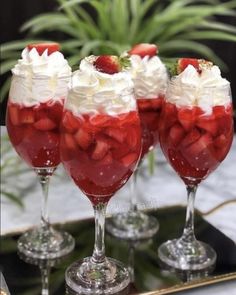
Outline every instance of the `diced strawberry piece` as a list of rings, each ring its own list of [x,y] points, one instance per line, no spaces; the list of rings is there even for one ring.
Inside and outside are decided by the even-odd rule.
[[[106,133],[106,134],[120,143],[123,143],[125,139],[126,135],[126,131],[125,130],[121,130],[116,128],[109,127],[109,129],[108,127],[105,133]]]
[[[113,161],[113,160],[111,152],[108,152],[102,160],[98,162],[100,163],[97,164],[102,165],[111,165]]]
[[[180,108],[179,110],[178,108],[178,119],[180,123],[184,128],[187,132],[192,129],[195,123],[196,118],[195,117],[195,109],[184,108]]]
[[[181,58],[178,60],[177,71],[179,73],[180,73],[184,71],[187,67],[188,65],[192,65],[199,73],[200,71],[199,63],[198,59],[192,58]]]
[[[137,102],[139,111],[145,111],[152,110],[153,108],[152,104],[151,99],[138,99]]]
[[[214,116],[215,115],[210,115],[212,116],[203,116],[199,117],[199,118],[196,124],[198,127],[208,132],[212,135],[215,136],[217,134],[218,130],[218,126],[217,121]]]
[[[160,121],[161,128],[166,128],[166,129],[172,126],[172,125],[176,123],[177,119],[177,110],[175,105],[170,103],[164,102],[163,107],[163,120]],[[164,123],[166,124],[162,124],[162,121],[166,122]]]
[[[8,109],[9,111],[9,116],[12,123],[12,124],[16,126],[20,124],[20,121],[18,109],[17,107],[11,104],[10,104]]]
[[[197,141],[190,145],[186,151],[189,151],[187,152],[193,156],[191,157],[195,157],[205,150],[206,149],[213,143],[211,135],[208,133],[204,134],[197,140]]]
[[[185,132],[185,131],[181,125],[177,123],[178,124],[173,125],[170,130],[169,137],[171,144],[176,145],[178,145],[183,138],[184,138]]]
[[[50,119],[48,118],[44,118],[42,119],[41,119],[34,123],[34,127],[39,130],[42,131],[47,131],[52,130],[58,126]]]
[[[160,97],[160,98],[151,99],[152,108],[156,110],[161,109],[162,108],[163,98]]]
[[[138,158],[138,155],[135,153],[131,153],[125,156],[121,159],[122,164],[126,167],[128,167],[134,163]]]
[[[193,143],[199,139],[201,135],[202,134],[198,131],[199,130],[195,128],[191,130],[185,137],[182,141],[181,143],[184,147],[189,145]]]
[[[158,49],[156,45],[154,44],[145,43],[141,43],[132,47],[132,48],[128,53],[131,55],[138,55],[143,58],[143,57],[147,56],[151,57],[155,56],[158,52]]]
[[[65,128],[68,132],[73,133],[81,127],[81,122],[82,124],[81,120],[80,120],[74,116],[71,112],[67,111],[64,115],[62,121],[62,123]]]
[[[74,137],[76,141],[81,148],[85,150],[89,147],[93,140],[92,135],[87,132],[84,128],[80,128],[75,134]]]
[[[100,160],[103,159],[109,150],[110,147],[109,146],[108,142],[103,139],[97,139],[95,148],[92,154],[92,159],[96,160]]]
[[[35,44],[30,44],[26,47],[30,50],[29,51],[33,49],[34,48],[36,49],[39,55],[42,55],[47,48],[48,50],[48,55],[52,54],[52,53],[60,50],[60,45],[57,43],[33,43]]]
[[[222,135],[217,136],[214,141],[214,143],[217,148],[221,148],[225,146],[227,144],[228,140],[224,134],[220,134]]]
[[[57,101],[49,105],[47,105],[48,115],[48,117],[58,125],[61,123],[62,116],[63,112],[63,105],[62,101]]]
[[[225,115],[226,111],[226,110],[225,106],[221,106],[223,105],[219,106],[214,106],[213,109],[213,113],[216,118],[219,118]]]
[[[128,146],[131,150],[136,148],[136,147],[139,142],[139,137],[141,136],[138,130],[138,129],[130,127],[127,130],[127,134],[126,141],[128,144]]]
[[[20,112],[20,123],[23,124],[30,124],[34,123],[35,119],[34,115],[34,111],[31,109],[23,108]]]
[[[110,74],[118,73],[120,70],[119,58],[117,56],[107,55],[100,55],[102,56],[98,56],[94,63],[94,65],[98,71],[105,73]]]
[[[127,125],[133,124],[134,125],[140,124],[140,120],[139,117],[138,112],[134,111],[130,111],[132,112],[121,114],[119,115],[114,122],[114,125],[116,125],[124,127]]]
[[[77,146],[76,142],[72,134],[68,133],[66,133],[65,132],[64,137],[65,144],[68,149],[75,150]]]
[[[100,114],[96,115],[92,117],[91,116],[90,123],[93,125],[99,127],[105,127],[110,125],[111,118],[107,115],[103,115]]]

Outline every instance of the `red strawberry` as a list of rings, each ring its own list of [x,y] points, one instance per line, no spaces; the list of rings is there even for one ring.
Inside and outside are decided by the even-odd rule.
[[[163,98],[162,97],[158,97],[160,98],[151,99],[151,103],[154,110],[155,109],[156,110],[161,109],[163,101]]]
[[[75,150],[77,146],[76,142],[73,136],[74,135],[69,134],[71,133],[66,133],[65,132],[64,137],[65,144],[68,149]]]
[[[200,153],[204,151],[204,149],[209,148],[207,147],[213,143],[212,138],[210,134],[209,133],[205,133],[207,134],[204,134],[195,142],[191,144],[187,150],[189,154],[191,154],[192,157],[195,157],[200,154]]]
[[[85,130],[82,128],[81,128],[75,133],[74,137],[76,141],[81,148],[85,150],[89,147],[93,140],[91,135]]]
[[[34,44],[30,44],[26,47],[30,50],[29,51],[33,49],[34,48],[36,49],[39,55],[42,55],[47,48],[48,50],[48,55],[52,54],[52,53],[60,50],[60,45],[57,43],[32,43]]]
[[[10,104],[8,110],[9,108],[9,117],[12,123],[12,124],[16,126],[20,124],[20,121],[18,109],[15,105]]]
[[[222,148],[226,145],[228,141],[225,135],[223,134],[219,135],[219,136],[215,138],[214,143],[217,148]]]
[[[194,109],[184,108],[180,108],[178,111],[178,119],[181,124],[187,132],[194,126],[196,118],[195,117],[195,111]]]
[[[145,111],[152,110],[153,108],[152,104],[151,99],[138,99],[137,102],[139,111]]]
[[[112,155],[111,152],[108,152],[104,158],[100,161],[99,162],[98,164],[101,165],[111,165],[113,161]]]
[[[94,65],[98,71],[105,73],[110,74],[118,73],[120,71],[121,67],[119,62],[119,58],[117,56],[107,55],[100,55],[102,56],[98,56],[96,60],[94,61]]]
[[[122,132],[122,130],[115,128],[109,127],[108,129],[107,127],[106,134],[120,143],[123,143],[126,136],[126,133],[124,129]]]
[[[169,137],[170,140],[173,145],[178,145],[183,138],[184,138],[185,132],[185,131],[181,125],[177,123],[178,124],[173,125],[170,130]]]
[[[182,141],[181,143],[183,146],[187,146],[193,143],[199,139],[201,135],[199,131],[197,131],[199,130],[195,128],[191,130],[185,137]]]
[[[126,167],[128,167],[134,163],[137,159],[138,157],[136,153],[131,153],[125,156],[121,159],[122,164]]]
[[[34,113],[32,109],[29,109],[25,108],[21,110],[20,113],[20,123],[23,124],[30,124],[34,123],[35,119],[34,117]]]
[[[137,145],[139,142],[139,136],[141,136],[139,132],[137,131],[138,129],[130,127],[127,130],[127,135],[126,140],[130,149],[135,149]]]
[[[107,153],[109,149],[110,148],[108,142],[103,139],[97,139],[95,148],[92,154],[92,159],[96,160],[100,160],[104,158]]]
[[[187,67],[188,65],[192,65],[199,73],[200,71],[199,63],[198,59],[194,58],[180,58],[178,61],[177,68],[177,72],[178,74],[184,71]]]
[[[42,131],[47,131],[52,130],[57,126],[51,119],[47,118],[42,118],[44,119],[41,119],[34,123],[34,127],[39,130]]]
[[[214,136],[216,135],[218,131],[217,120],[215,120],[215,116],[213,115],[209,116],[205,116],[199,117],[199,118],[196,124],[198,127],[208,132],[212,135]]]
[[[155,44],[143,43],[139,43],[141,44],[134,45],[130,51],[128,53],[131,55],[138,55],[142,58],[146,56],[152,57],[156,55],[158,53],[158,49],[156,45]]]
[[[98,114],[98,115],[91,117],[90,122],[93,126],[102,127],[109,126],[110,124],[110,122],[111,118],[107,115]]]
[[[80,120],[75,117],[71,112],[66,112],[64,116],[63,117],[62,123],[64,127],[68,132],[73,133],[80,128],[81,124]]]

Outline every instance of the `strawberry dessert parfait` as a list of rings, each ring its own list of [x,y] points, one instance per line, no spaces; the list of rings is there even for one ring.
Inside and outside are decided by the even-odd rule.
[[[177,68],[178,75],[172,78],[168,90],[162,113],[160,127],[160,143],[165,156],[171,165],[184,182],[187,188],[188,198],[188,202],[185,227],[181,238],[167,242],[161,245],[158,251],[159,257],[166,264],[174,268],[185,270],[199,270],[208,268],[214,266],[216,259],[216,253],[210,246],[204,243],[197,241],[194,234],[194,200],[198,184],[217,168],[220,163],[224,160],[232,144],[233,134],[232,102],[230,88],[230,84],[226,79],[222,78],[219,68],[210,62],[204,60],[190,59],[183,58],[178,61]]]
[[[47,212],[48,186],[49,179],[60,162],[59,142],[60,138],[59,130],[63,109],[63,104],[68,92],[68,88],[71,77],[71,69],[67,62],[59,51],[59,44],[55,43],[42,43],[38,44],[30,44],[22,51],[22,57],[12,70],[13,75],[10,90],[7,111],[7,119],[6,124],[9,136],[12,144],[19,155],[28,165],[34,169],[38,176],[42,187],[44,196],[42,207],[41,226],[23,234],[18,242],[18,250],[29,256],[35,258],[55,258],[66,254],[72,250],[74,246],[74,240],[69,234],[56,231],[50,226]]]
[[[111,294],[116,293],[126,288],[130,281],[128,270],[119,262],[111,258],[105,258],[104,234],[105,216],[106,206],[111,197],[125,184],[134,171],[140,157],[141,149],[141,128],[133,90],[133,83],[129,74],[123,71],[125,60],[114,56],[103,55],[105,56],[90,56],[82,60],[78,71],[73,74],[72,87],[65,105],[61,129],[61,158],[65,168],[76,184],[90,200],[94,208],[95,220],[95,244],[92,257],[86,258],[71,265],[66,272],[66,281],[69,288],[80,294]]]
[[[134,83],[135,94],[141,123],[142,133],[142,150],[141,159],[157,145],[159,141],[159,122],[163,101],[167,87],[168,80],[168,76],[166,68],[157,55],[158,49],[156,45],[152,44],[143,43],[135,45],[128,53],[129,58],[130,56],[130,65],[127,71],[128,71],[131,76]],[[136,201],[138,193],[136,187],[138,170],[137,169],[130,182],[130,208],[128,212],[119,214],[115,216],[107,222],[107,230],[115,236],[133,240],[150,238],[159,230],[159,224],[157,219],[137,210],[137,206]]]

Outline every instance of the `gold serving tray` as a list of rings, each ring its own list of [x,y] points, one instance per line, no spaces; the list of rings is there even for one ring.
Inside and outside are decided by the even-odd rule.
[[[180,236],[183,228],[185,216],[185,208],[177,206],[159,209],[158,211],[149,211],[149,214],[156,216],[160,223],[160,230],[153,239],[134,242],[125,241],[106,234],[106,255],[123,261],[133,273],[134,280],[130,287],[130,294],[137,294],[154,295],[178,293],[177,292],[206,286],[231,280],[236,280],[236,244],[202,218],[198,212],[196,212],[195,225],[195,231],[197,238],[209,244],[216,250],[218,258],[215,269],[212,273],[178,273],[166,269],[160,266],[157,255],[157,249],[160,244],[168,239],[176,238]],[[16,242],[19,235],[13,234],[9,235],[2,238],[0,259],[5,279],[10,291],[14,295],[23,295],[25,294],[36,295],[40,294],[41,286],[41,280],[40,269],[46,266],[50,272],[50,295],[65,295],[65,289],[64,274],[66,267],[76,260],[91,255],[94,241],[94,221],[90,219],[57,226],[71,233],[76,238],[76,247],[73,253],[59,261],[40,263],[36,261],[28,261],[23,257],[19,258],[17,253]]]

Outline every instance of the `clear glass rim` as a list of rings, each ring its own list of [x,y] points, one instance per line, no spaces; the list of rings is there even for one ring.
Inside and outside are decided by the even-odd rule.
[[[55,77],[60,80],[61,79],[71,79],[72,77],[72,72],[71,75],[59,76],[49,76],[43,75],[28,77],[30,76],[21,75],[12,73],[12,77],[18,77],[16,78],[24,79],[29,78],[33,80],[48,80]]]

